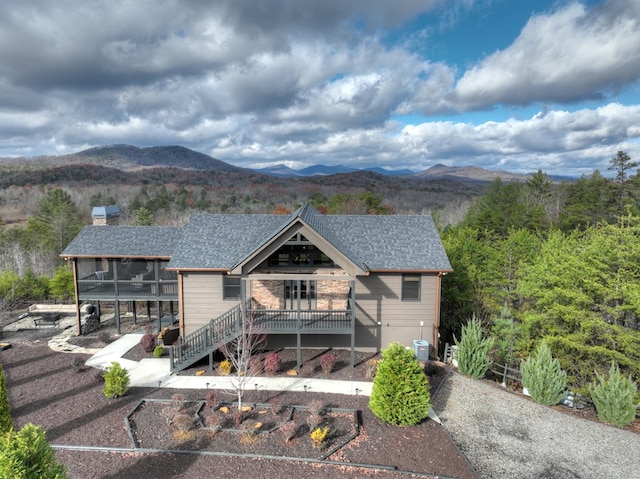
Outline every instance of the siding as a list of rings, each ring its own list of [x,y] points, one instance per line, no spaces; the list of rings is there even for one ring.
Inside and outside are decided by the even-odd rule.
[[[377,335],[380,339],[379,348],[385,348],[390,342],[399,342],[404,345],[413,347],[413,340],[420,339],[420,321],[424,322],[422,329],[422,339],[432,344],[434,339],[433,332],[435,318],[437,293],[436,289],[437,281],[436,275],[421,275],[421,282],[420,301],[402,301],[402,274],[372,274],[367,277],[359,277],[356,286],[356,297],[358,324],[358,333],[362,327],[372,329],[376,327],[380,329]]]
[[[183,274],[184,321],[185,327],[185,333],[189,334],[208,323],[212,319],[227,311],[237,304],[237,301],[230,300],[226,301],[222,301],[223,273],[204,273],[190,272]]]

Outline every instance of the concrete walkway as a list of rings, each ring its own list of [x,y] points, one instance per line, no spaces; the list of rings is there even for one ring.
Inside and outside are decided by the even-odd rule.
[[[190,376],[174,375],[170,373],[169,359],[165,357],[161,358],[145,358],[138,362],[121,358],[124,354],[139,343],[143,333],[130,333],[109,344],[99,351],[86,361],[86,365],[99,369],[105,369],[114,361],[119,362],[121,366],[129,371],[131,387],[162,387],[178,389],[232,389],[233,376]],[[247,380],[247,389],[278,391],[298,391],[370,396],[373,382],[329,380],[310,378],[288,377],[252,377]]]

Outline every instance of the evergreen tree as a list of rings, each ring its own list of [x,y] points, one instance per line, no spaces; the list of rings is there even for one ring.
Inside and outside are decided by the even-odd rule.
[[[545,340],[543,340],[538,347],[534,355],[522,361],[521,366],[522,382],[524,387],[526,387],[531,397],[537,402],[547,405],[557,405],[564,395],[567,381],[567,375],[561,368],[558,360],[552,357],[551,352]]]
[[[430,399],[428,379],[414,356],[413,352],[398,343],[391,343],[382,353],[383,360],[379,363],[374,380],[369,406],[372,412],[383,421],[395,425],[415,425],[427,417],[430,409]]]
[[[58,463],[53,450],[46,440],[44,431],[38,426],[27,424],[18,433],[12,430],[0,439],[0,479],[67,479],[67,475],[64,466]]]
[[[635,421],[636,409],[635,399],[637,391],[637,386],[630,376],[626,377],[622,374],[616,364],[612,363],[607,375],[601,375],[596,372],[596,379],[589,387],[589,391],[597,411],[599,419],[603,422],[607,422],[619,427],[625,426]]]
[[[490,365],[489,352],[492,343],[491,340],[483,338],[482,327],[479,320],[474,317],[462,328],[460,341],[454,341],[457,346],[456,358],[458,365],[458,370],[463,374],[477,379],[484,377]]]

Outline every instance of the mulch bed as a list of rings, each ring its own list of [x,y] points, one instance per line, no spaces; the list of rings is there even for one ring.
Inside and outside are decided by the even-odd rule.
[[[280,404],[308,406],[311,401],[320,400],[323,405],[358,410],[360,434],[328,458],[330,462],[311,462],[303,460],[283,460],[236,456],[197,454],[187,452],[192,449],[172,436],[160,414],[150,414],[135,418],[135,428],[141,435],[162,437],[162,448],[171,446],[176,452],[133,452],[124,419],[145,399],[170,399],[178,391],[161,388],[132,388],[124,397],[113,400],[105,398],[102,392],[102,379],[94,369],[85,368],[78,372],[74,366],[74,358],[78,356],[87,359],[86,355],[57,353],[49,349],[44,338],[22,341],[14,337],[11,348],[0,352],[0,361],[4,369],[15,428],[19,428],[30,422],[41,425],[46,431],[49,442],[57,447],[56,454],[72,478],[179,477],[183,478],[252,476],[257,477],[316,477],[331,478],[360,477],[374,472],[381,478],[422,477],[426,474],[472,479],[477,477],[466,460],[455,447],[443,427],[429,420],[413,427],[393,427],[380,422],[369,410],[367,397],[298,392],[246,391],[244,401],[268,403],[275,397]],[[293,448],[309,448],[308,431],[301,430],[300,441],[291,441],[286,456],[294,457]],[[205,390],[179,391],[187,401],[204,401]],[[114,449],[110,450],[91,450],[65,449],[64,446],[94,446]],[[445,369],[440,369],[432,377],[433,389],[446,374]],[[335,379],[341,374],[356,374],[351,368],[337,368]],[[283,438],[274,436],[269,439],[283,443]],[[260,453],[261,446],[254,444],[253,451]],[[372,471],[362,465],[377,465]],[[357,374],[364,374],[364,365]],[[367,362],[364,355],[359,364]]]

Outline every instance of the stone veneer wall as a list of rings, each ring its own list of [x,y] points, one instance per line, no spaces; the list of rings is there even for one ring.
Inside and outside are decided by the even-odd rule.
[[[346,309],[349,291],[349,282],[346,280],[319,280],[316,285],[316,309],[321,310],[341,310]],[[252,299],[266,309],[284,309],[284,281],[278,280],[257,280],[252,282]]]
[[[263,309],[284,309],[284,282],[276,280],[259,280],[257,281],[253,281],[251,286],[252,290],[252,297]]]

